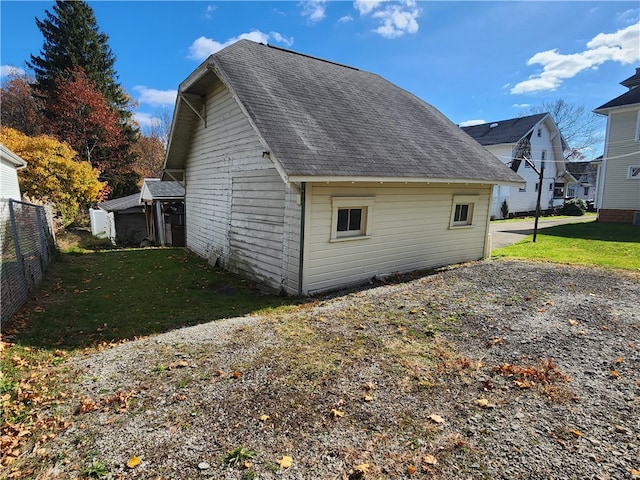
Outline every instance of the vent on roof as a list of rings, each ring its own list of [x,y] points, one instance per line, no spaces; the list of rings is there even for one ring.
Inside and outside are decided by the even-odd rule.
[[[496,128],[498,125],[498,123],[492,123],[490,126],[490,128]]]

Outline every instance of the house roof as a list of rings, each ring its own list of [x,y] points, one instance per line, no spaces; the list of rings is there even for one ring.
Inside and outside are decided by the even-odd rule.
[[[143,186],[140,196],[141,201],[150,200],[162,200],[183,199],[185,192],[184,186],[180,182],[174,181],[160,181],[160,179],[144,179]]]
[[[221,81],[229,89],[261,139],[264,147],[285,181],[300,181],[318,178],[417,178],[438,181],[465,181],[491,183],[523,183],[522,179],[469,137],[435,108],[376,74],[298,53],[245,40],[241,40],[212,55],[180,85],[165,165],[165,169],[183,168],[194,122],[199,120],[195,107],[214,82]]]
[[[640,103],[640,87],[634,87],[625,93],[602,105],[594,110],[594,112],[599,113],[604,113],[608,110],[612,108],[619,107],[636,104]]]
[[[485,146],[503,144],[515,144],[536,126],[540,122],[549,114],[547,112],[533,115],[491,122],[460,128],[482,145]]]
[[[0,143],[0,155],[3,161],[5,161],[11,164],[17,169],[23,168],[27,166],[27,162],[20,157],[11,150],[4,145]]]
[[[594,166],[592,161],[585,161],[581,162],[566,162],[566,169],[575,177],[579,179],[579,177],[586,174],[590,174],[595,175],[596,171],[596,167]]]
[[[98,204],[97,207],[108,212],[123,211],[132,208],[138,207],[142,207],[142,203],[140,201],[140,194],[136,193],[128,196],[110,200],[103,202]]]

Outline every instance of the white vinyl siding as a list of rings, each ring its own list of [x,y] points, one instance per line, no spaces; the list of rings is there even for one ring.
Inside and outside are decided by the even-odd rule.
[[[7,199],[20,200],[21,198],[18,179],[18,173],[14,165],[10,165],[2,161],[0,164],[0,198]]]
[[[186,185],[185,206],[187,247],[203,257],[216,261],[231,271],[264,284],[275,290],[285,289],[291,293],[297,293],[300,207],[295,204],[297,198],[284,183],[270,160],[263,157],[264,148],[248,121],[226,88],[218,83],[207,95],[206,111],[211,113],[207,119],[207,128],[200,119],[194,126],[191,148],[186,161]]]
[[[638,123],[638,109],[610,113],[608,120],[608,137],[604,162],[605,168],[604,175],[605,183],[602,195],[602,209],[640,210],[640,181],[629,178],[629,168],[634,165],[640,165],[639,144],[635,141],[635,137]]]
[[[491,185],[467,186],[427,184],[408,185],[404,184],[315,184],[307,186],[307,208],[305,236],[305,291],[311,293],[365,281],[375,276],[415,270],[482,258],[484,253]],[[376,198],[370,222],[370,237],[358,240],[343,242],[331,242],[329,233],[332,227],[332,198],[345,196],[368,197]],[[449,229],[453,198],[457,195],[472,195],[474,199],[474,228]]]

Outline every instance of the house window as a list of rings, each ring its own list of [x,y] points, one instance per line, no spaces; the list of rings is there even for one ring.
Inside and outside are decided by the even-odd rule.
[[[332,197],[332,225],[330,241],[338,241],[368,238],[370,236],[371,224],[371,218],[374,201],[374,197]]]
[[[572,198],[575,197],[575,188],[573,187],[569,187],[567,190],[567,196]]]
[[[542,132],[541,128],[538,128],[537,131],[537,137],[542,137]]]
[[[479,196],[473,195],[454,195],[453,199],[450,223],[449,228],[473,227],[473,218],[475,205]]]
[[[549,190],[552,191],[554,190],[554,184],[552,181],[549,185]]]
[[[627,178],[629,179],[633,179],[640,180],[640,165],[632,165],[628,167],[628,174]]]
[[[589,195],[590,187],[584,187],[584,196],[588,197]]]
[[[553,188],[553,198],[563,198],[564,196],[564,183],[554,183],[556,184],[552,184]]]
[[[546,150],[542,150],[541,153],[541,161],[547,160],[546,159]]]
[[[539,188],[539,183],[536,183],[535,186],[535,192],[537,192]]]
[[[519,192],[526,192],[526,183],[524,187],[519,187]]]

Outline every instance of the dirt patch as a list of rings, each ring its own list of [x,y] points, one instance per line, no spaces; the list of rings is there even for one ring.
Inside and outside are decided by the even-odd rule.
[[[41,452],[40,478],[69,478],[102,466],[113,478],[308,479],[381,479],[385,478],[488,479],[632,478],[640,467],[640,309],[640,280],[638,275],[537,263],[498,261],[464,265],[404,283],[355,292],[267,316],[237,318],[188,328],[124,344],[99,353],[73,358],[64,367],[76,373],[68,388],[73,400],[61,408],[73,424]],[[232,462],[233,452],[251,452],[246,458]]]

